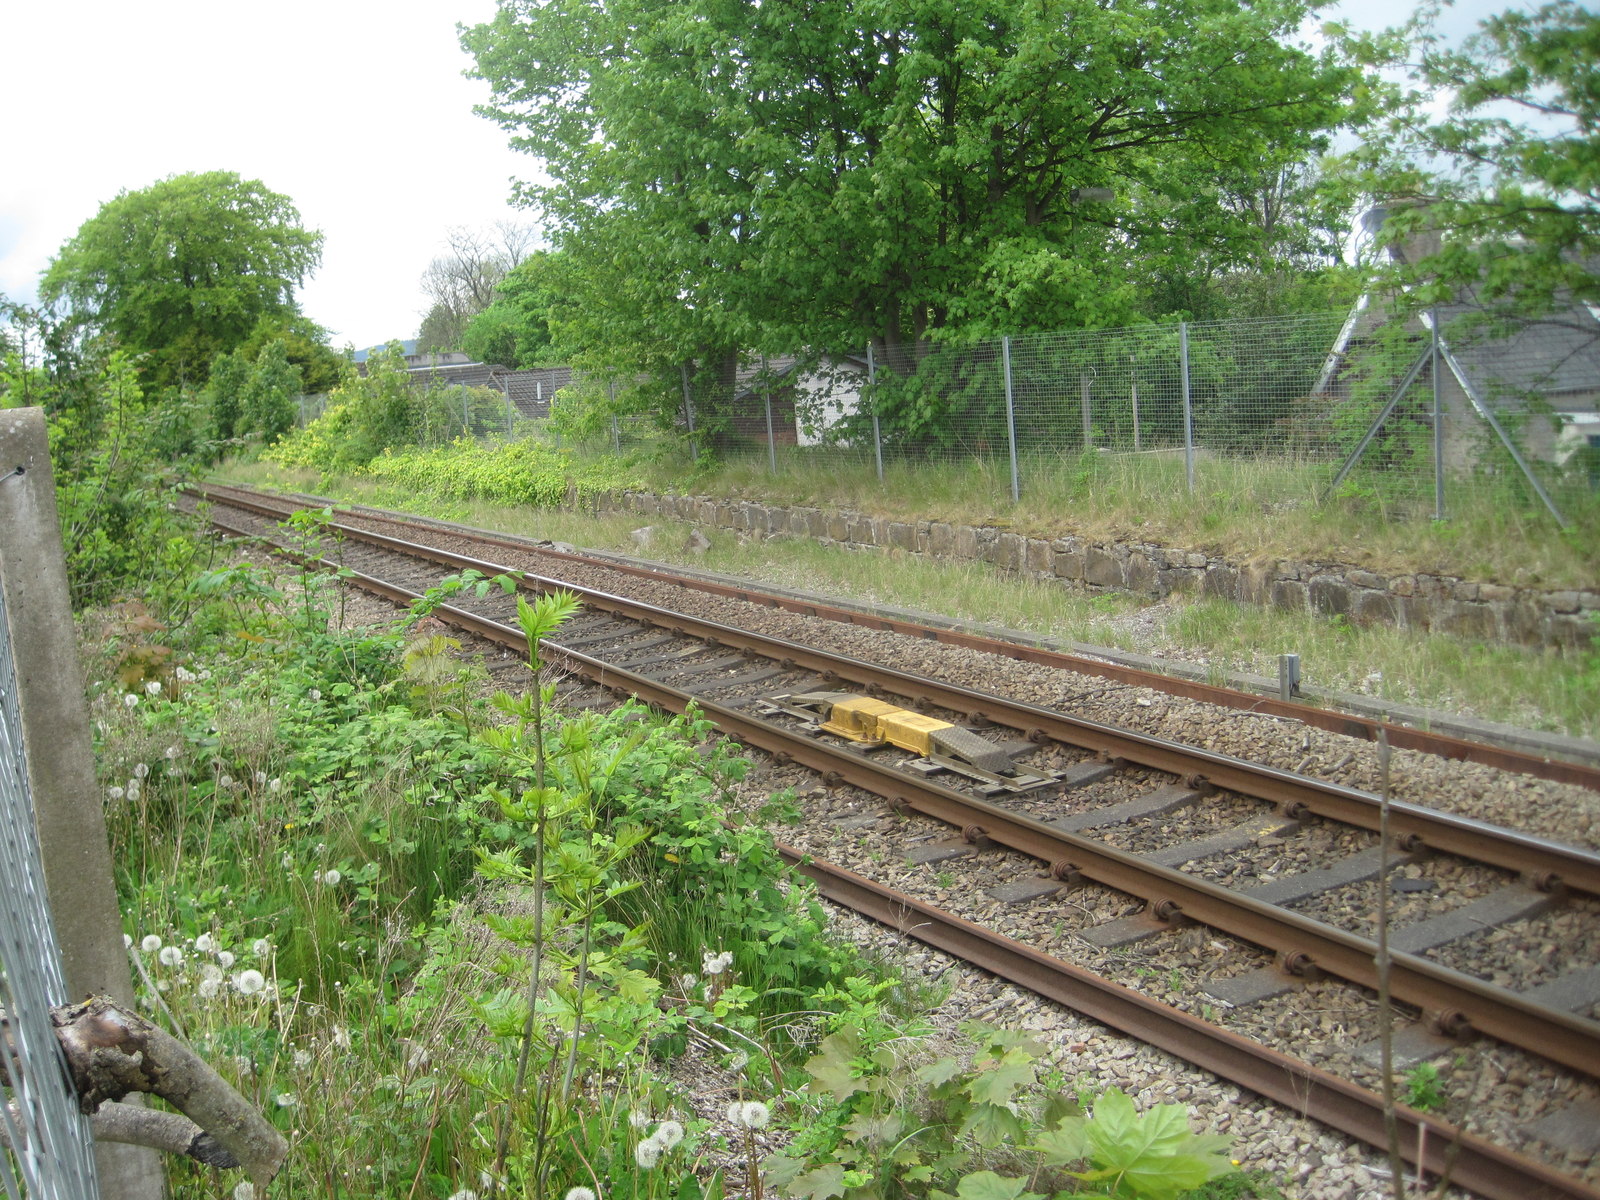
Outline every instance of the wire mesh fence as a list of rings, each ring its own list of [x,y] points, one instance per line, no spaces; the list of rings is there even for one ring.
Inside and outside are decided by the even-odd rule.
[[[1190,492],[1247,486],[1268,508],[1372,500],[1389,516],[1446,516],[1470,504],[1523,504],[1567,522],[1575,511],[1594,513],[1600,478],[1600,323],[1588,316],[1494,325],[1464,307],[1408,317],[1362,305],[1357,311],[1031,335],[963,345],[923,343],[865,350],[859,355],[798,357],[749,365],[733,384],[685,383],[674,421],[612,415],[605,447],[619,453],[679,441],[726,456],[764,457],[773,471],[867,466],[876,471],[959,468],[1012,495],[1051,488],[1063,475],[1130,478]]]
[[[0,1185],[11,1200],[95,1200],[99,1193],[88,1120],[79,1112],[49,1015],[50,1007],[68,999],[47,900],[29,788],[16,671],[4,597],[0,592],[0,1003],[6,1032],[0,1043],[5,1073],[5,1103],[0,1108],[0,1127],[10,1152],[0,1152]]]

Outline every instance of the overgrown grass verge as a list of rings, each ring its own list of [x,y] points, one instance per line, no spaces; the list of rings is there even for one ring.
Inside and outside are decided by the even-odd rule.
[[[834,1176],[853,1199],[980,1194],[998,1178],[1016,1195],[1109,1194],[1164,1197],[1230,1169],[1215,1141],[1171,1136],[1152,1154],[1140,1130],[1186,1128],[1182,1109],[1156,1109],[1130,1125],[1115,1092],[1084,1113],[1049,1098],[1056,1081],[1023,1069],[1030,1046],[978,1030],[936,1083],[888,1053],[921,1045],[924,1030],[892,979],[828,938],[823,912],[805,882],[782,869],[765,826],[785,816],[784,796],[751,813],[732,806],[746,763],[694,716],[666,719],[631,705],[611,714],[557,714],[546,689],[482,699],[482,677],[456,659],[454,641],[411,622],[392,631],[343,631],[334,577],[234,562],[172,585],[159,608],[130,602],[85,627],[99,759],[127,932],[147,1012],[190,1041],[288,1135],[292,1156],[275,1194],[290,1197],[627,1197],[814,1196]],[[919,1166],[892,1144],[851,1135],[852,1115],[884,1102],[884,1086],[846,1087],[838,1049],[856,1039],[867,1071],[890,1075],[900,1108],[947,1117],[918,1135]],[[560,624],[563,600],[519,605],[531,644]],[[210,1174],[174,1163],[171,1192],[181,1200],[219,1194]],[[771,1124],[791,1146],[782,1164],[763,1161],[754,1132]],[[458,577],[441,584],[415,614],[457,588],[507,582]],[[994,1130],[1022,1120],[1020,1138],[1002,1145],[966,1117]],[[293,523],[308,545],[325,537],[313,514]],[[689,1080],[672,1065],[692,1048],[697,1075]],[[688,1089],[709,1089],[729,1100],[711,1109]]]
[[[1600,646],[1572,654],[1492,644],[1179,595],[1157,605],[1111,594],[1088,596],[1045,582],[1012,578],[981,562],[942,563],[903,553],[853,551],[800,539],[749,540],[711,530],[712,549],[702,555],[684,549],[688,527],[661,522],[646,549],[631,537],[641,522],[634,517],[527,506],[491,505],[386,487],[361,477],[326,478],[253,464],[229,467],[229,478],[420,513],[511,533],[684,563],[796,589],[824,592],[1019,630],[1045,637],[1196,662],[1210,669],[1217,681],[1236,671],[1274,678],[1279,653],[1299,653],[1307,681],[1319,686],[1585,738],[1600,738]]]

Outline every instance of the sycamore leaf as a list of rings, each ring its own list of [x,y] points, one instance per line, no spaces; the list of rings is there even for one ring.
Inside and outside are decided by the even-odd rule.
[[[860,1037],[852,1030],[846,1029],[830,1035],[819,1044],[817,1052],[805,1065],[805,1071],[813,1077],[813,1081],[806,1089],[813,1094],[827,1094],[840,1103],[865,1089],[862,1081],[855,1076],[854,1060],[860,1048]]]
[[[1048,1200],[1044,1195],[1027,1190],[1026,1178],[1007,1178],[990,1171],[981,1171],[964,1177],[957,1186],[956,1200]]]
[[[1026,1133],[1026,1128],[1017,1116],[1007,1106],[986,1103],[974,1105],[965,1118],[961,1127],[961,1134],[976,1138],[981,1145],[990,1148],[1022,1139]]]
[[[1032,1057],[1021,1051],[1011,1050],[993,1066],[976,1074],[966,1089],[973,1102],[1003,1105],[1011,1101],[1018,1087],[1034,1082],[1036,1075]]]
[[[842,1197],[845,1192],[845,1169],[842,1164],[831,1163],[823,1165],[793,1179],[789,1186],[789,1195],[806,1200],[828,1200],[835,1197]]]

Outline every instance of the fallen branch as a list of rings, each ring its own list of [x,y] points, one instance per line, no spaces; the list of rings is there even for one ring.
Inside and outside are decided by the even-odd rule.
[[[284,1137],[199,1056],[163,1030],[104,996],[93,996],[83,1003],[57,1006],[50,1011],[53,1025],[67,1061],[83,1112],[95,1115],[108,1103],[135,1092],[156,1095],[180,1111],[246,1171],[257,1187],[264,1190],[280,1169],[289,1149]],[[143,1123],[126,1114],[113,1113],[107,1124],[133,1129]],[[171,1127],[165,1135],[177,1142],[183,1130]],[[195,1156],[188,1147],[178,1152]],[[193,1146],[192,1136],[182,1145]]]
[[[203,1165],[221,1169],[238,1168],[239,1161],[210,1134],[182,1115],[108,1100],[90,1118],[93,1135],[99,1141],[138,1145],[189,1158]],[[6,1126],[0,1123],[0,1148],[13,1150]],[[14,1105],[10,1105],[13,1127],[23,1127],[23,1118]]]

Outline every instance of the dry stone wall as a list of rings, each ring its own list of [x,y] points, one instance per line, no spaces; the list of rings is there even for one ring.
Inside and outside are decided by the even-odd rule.
[[[795,536],[858,549],[889,550],[944,558],[982,560],[1000,568],[1091,592],[1120,591],[1160,599],[1174,592],[1187,592],[1288,610],[1344,616],[1353,622],[1450,633],[1470,638],[1566,648],[1588,647],[1590,637],[1600,632],[1600,589],[1554,590],[1485,584],[1445,575],[1375,573],[1344,564],[1277,560],[1243,560],[1133,541],[1099,542],[1073,536],[1046,538],[1025,536],[997,526],[970,526],[931,521],[896,521],[859,512],[630,491],[609,498],[602,507],[650,518],[674,519],[757,537]]]

